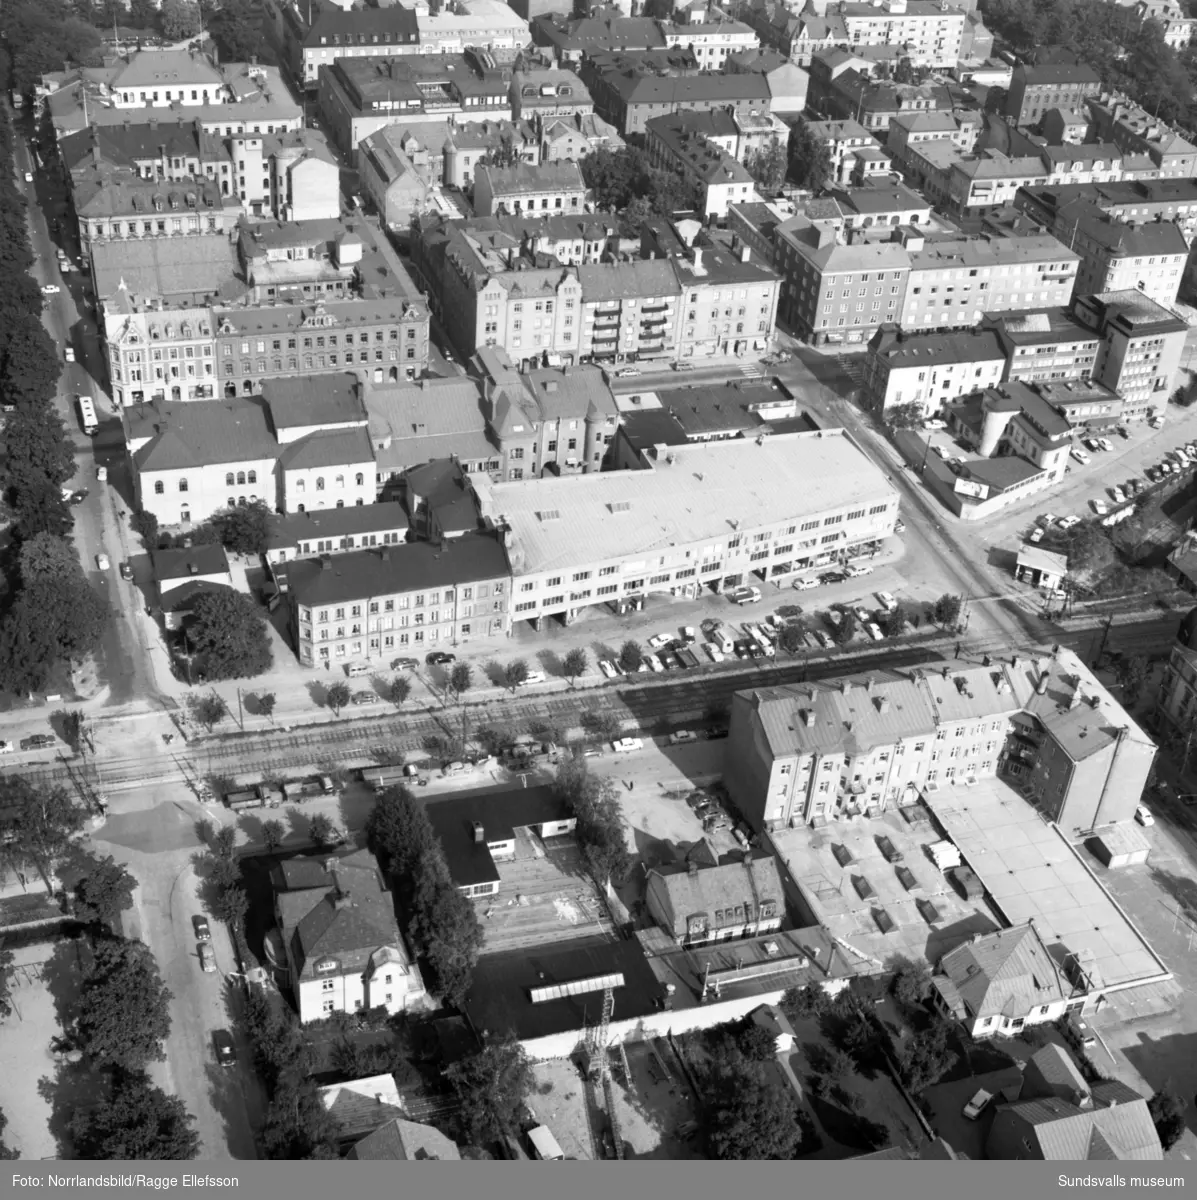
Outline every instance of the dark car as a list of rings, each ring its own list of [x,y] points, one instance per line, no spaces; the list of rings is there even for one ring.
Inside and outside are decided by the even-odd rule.
[[[221,1029],[213,1032],[212,1037],[216,1058],[219,1064],[226,1067],[234,1065],[237,1060],[235,1044],[229,1030]]]
[[[80,489],[71,493],[69,497],[69,503],[72,505],[79,505],[86,499],[89,493],[87,489]]]
[[[846,579],[846,575],[838,571],[831,571],[823,574],[819,577],[822,584],[833,584],[842,582]]]
[[[198,942],[206,942],[211,940],[211,932],[209,923],[206,917],[199,915],[195,915],[192,919],[194,934]]]
[[[429,653],[425,660],[428,665],[445,665],[456,661],[456,655],[441,651]]]
[[[403,657],[394,659],[391,663],[391,670],[412,670],[417,669],[419,664],[417,659],[412,658]]]
[[[34,750],[46,748],[56,744],[56,739],[53,735],[45,734],[36,734],[25,738],[20,741],[20,748],[23,750]]]
[[[119,572],[122,579],[128,581],[133,579],[133,571],[130,564],[126,561],[120,563],[119,568]]]

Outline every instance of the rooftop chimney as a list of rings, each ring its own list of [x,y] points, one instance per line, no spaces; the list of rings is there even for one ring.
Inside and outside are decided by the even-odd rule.
[[[1047,690],[1050,677],[1049,673],[1045,671],[1040,677],[1036,685],[1036,693],[1043,696]]]
[[[881,695],[876,698],[875,702],[878,713],[885,714],[889,712],[889,699],[886,695]]]
[[[341,910],[348,908],[352,905],[352,899],[350,893],[342,890],[339,887],[334,897],[333,904],[334,909]]]
[[[475,821],[472,825],[473,841],[477,844],[485,844],[485,837],[484,827],[481,822]]]
[[[814,726],[816,722],[816,712],[812,707],[803,711],[803,720],[806,727],[810,728]]]

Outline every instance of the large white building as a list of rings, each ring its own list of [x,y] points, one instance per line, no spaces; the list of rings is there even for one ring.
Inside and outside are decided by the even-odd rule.
[[[642,468],[563,478],[497,482],[482,474],[469,477],[483,520],[504,535],[513,574],[513,617],[537,623],[549,616],[570,622],[582,608],[654,594],[693,597],[706,587],[715,590],[779,578],[804,569],[867,553],[892,532],[898,513],[898,495],[882,473],[841,430],[827,430],[670,447],[645,456]]]
[[[881,0],[871,3],[840,3],[829,11],[843,20],[851,47],[899,46],[915,67],[954,68],[959,60],[965,19],[963,7],[958,8],[933,0]]]

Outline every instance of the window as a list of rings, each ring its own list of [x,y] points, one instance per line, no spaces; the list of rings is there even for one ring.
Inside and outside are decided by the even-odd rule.
[[[179,492],[188,492],[188,481],[185,477],[179,480]]]
[[[163,481],[156,481],[154,485],[154,490],[155,494],[160,495],[164,494],[165,489]]]

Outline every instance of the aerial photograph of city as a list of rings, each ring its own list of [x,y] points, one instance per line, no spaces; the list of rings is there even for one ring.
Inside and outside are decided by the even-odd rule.
[[[47,1170],[92,1161],[207,1163],[210,1188],[253,1160],[832,1162],[1017,1160],[1054,1164],[1051,1179],[1143,1170],[1175,1190],[1197,1149],[1197,248],[1197,0],[5,0],[0,38],[0,1157]]]

